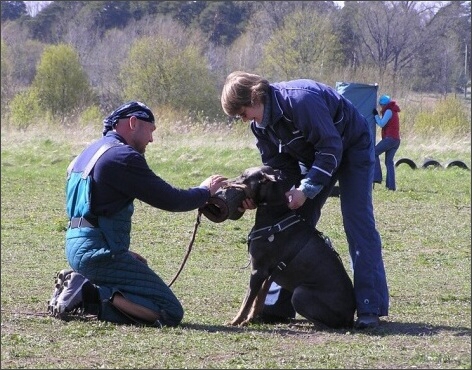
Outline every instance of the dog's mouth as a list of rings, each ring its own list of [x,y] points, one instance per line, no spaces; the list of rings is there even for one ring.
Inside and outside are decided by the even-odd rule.
[[[234,185],[229,185],[218,190],[215,194],[201,210],[204,215],[213,222],[219,223],[225,221],[226,219],[237,220],[243,216],[244,212],[237,209],[241,206],[243,201],[246,197],[245,185],[240,185],[236,184]]]
[[[279,171],[275,171],[269,166],[248,168],[242,175],[227,181],[226,185],[217,191],[200,210],[206,217],[212,221],[217,223],[225,221],[226,219],[237,220],[244,214],[245,210],[241,211],[237,208],[242,208],[242,203],[246,198],[250,198],[256,206],[265,205],[286,204],[284,194],[279,191],[274,191],[272,184],[276,183],[280,178]]]

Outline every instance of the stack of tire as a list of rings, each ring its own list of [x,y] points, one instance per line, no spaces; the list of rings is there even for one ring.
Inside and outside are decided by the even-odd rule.
[[[453,160],[446,163],[444,167],[443,167],[439,161],[432,159],[426,158],[421,166],[421,168],[425,169],[429,168],[451,168],[455,167],[470,171],[468,167],[463,161],[459,160]],[[418,167],[414,161],[408,158],[401,158],[395,162],[395,168],[402,164],[406,164],[413,170],[417,169]],[[339,188],[337,184],[330,193],[330,197],[339,197]]]
[[[420,167],[424,169],[429,168],[443,168],[440,162],[436,160],[427,158]],[[467,170],[470,170],[464,162],[460,160],[453,160],[446,163],[444,167],[449,168],[456,167]],[[395,168],[402,164],[406,164],[412,169],[417,169],[418,167],[412,159],[406,158],[401,158],[395,162]]]

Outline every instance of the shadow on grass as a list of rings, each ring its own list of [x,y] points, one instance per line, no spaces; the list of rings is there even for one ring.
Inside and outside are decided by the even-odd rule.
[[[285,335],[293,335],[320,332],[338,333],[341,334],[348,332],[353,333],[367,334],[384,336],[393,335],[428,336],[437,335],[442,332],[452,332],[454,336],[471,336],[471,328],[463,327],[454,327],[443,325],[433,325],[426,323],[407,323],[382,321],[379,327],[375,328],[358,330],[353,328],[334,329],[317,327],[306,320],[292,320],[291,324],[253,324],[242,327],[226,325],[207,325],[188,323],[181,324],[182,328],[187,329],[212,332],[245,333],[250,332],[270,332]]]
[[[298,335],[321,332],[343,334],[347,332],[380,336],[397,335],[424,336],[430,336],[437,335],[443,332],[451,332],[455,336],[471,336],[472,330],[470,327],[455,327],[444,325],[433,325],[426,323],[418,323],[386,321],[381,320],[380,326],[376,328],[364,329],[347,328],[335,329],[329,328],[322,325],[318,326],[304,319],[294,319],[289,322],[291,323],[275,324],[253,323],[247,326],[215,325],[188,323],[183,323],[176,327],[185,330],[190,330],[203,331],[211,333],[246,333],[251,332],[270,333],[274,333],[282,335]],[[73,321],[97,321],[97,317],[92,315],[72,315],[61,320],[66,322]],[[26,315],[43,316],[50,316],[43,313],[30,314],[22,313]]]
[[[470,327],[456,327],[444,325],[433,325],[426,323],[395,322],[385,321],[381,321],[381,325],[377,328],[364,331],[378,335],[399,335],[422,336],[428,336],[437,335],[442,332],[451,332],[455,336],[471,336],[472,331]]]

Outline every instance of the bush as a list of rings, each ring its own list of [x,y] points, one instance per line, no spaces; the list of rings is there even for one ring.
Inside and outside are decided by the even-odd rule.
[[[430,110],[418,112],[414,120],[415,133],[420,134],[433,134],[446,135],[450,137],[455,137],[470,132],[470,111],[468,112],[464,103],[456,97],[450,96],[438,101],[436,105]]]
[[[11,117],[10,122],[15,128],[19,129],[24,131],[41,116],[41,109],[39,105],[39,97],[38,90],[33,88],[29,88],[29,89],[22,91],[15,95],[10,104]]]
[[[120,75],[123,86],[123,95],[126,100],[134,100],[138,98],[149,106],[159,106],[164,105],[175,110],[185,111],[191,114],[200,111],[204,111],[206,115],[216,115],[220,110],[218,95],[213,77],[207,68],[208,62],[200,50],[194,45],[179,48],[172,42],[161,37],[154,38],[143,38],[133,44],[128,57],[121,70]]]
[[[84,125],[88,125],[89,124],[95,125],[97,122],[101,122],[104,117],[100,110],[101,109],[97,106],[94,105],[89,107],[83,111],[80,117],[80,123]]]

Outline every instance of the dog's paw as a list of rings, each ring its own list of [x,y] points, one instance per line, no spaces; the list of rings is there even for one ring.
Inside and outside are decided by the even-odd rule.
[[[246,326],[250,325],[253,321],[252,319],[247,319],[243,321],[240,325],[241,326]]]
[[[229,322],[226,323],[226,325],[233,326],[243,326],[247,324],[247,320],[246,320],[243,318],[239,317],[235,317],[234,319]]]

